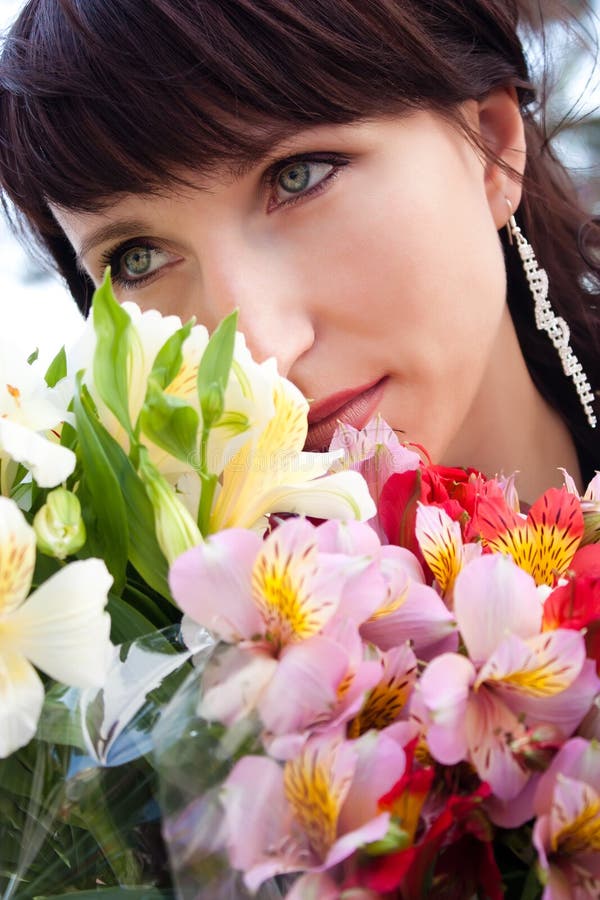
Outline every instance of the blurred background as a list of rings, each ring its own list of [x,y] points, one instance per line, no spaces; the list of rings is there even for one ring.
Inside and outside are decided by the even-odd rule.
[[[553,144],[571,170],[585,204],[591,214],[600,215],[600,48],[600,0],[523,0],[531,4],[534,27],[524,36],[533,72],[539,71],[543,45],[550,61],[549,84],[551,102],[548,107],[547,121],[549,133],[561,130]],[[0,217],[0,320],[5,328],[10,324],[11,336],[15,334],[15,324],[22,349],[28,353],[38,347],[41,358],[49,361],[62,344],[70,342],[81,326],[81,319],[74,303],[57,277],[47,270],[10,233],[4,221]],[[23,5],[25,0],[0,0],[0,39]],[[565,7],[575,13],[577,25],[569,34],[552,23]],[[544,44],[536,27],[536,11],[541,10],[547,23]],[[595,54],[583,49],[582,38],[595,50]],[[596,14],[589,14],[590,5]]]

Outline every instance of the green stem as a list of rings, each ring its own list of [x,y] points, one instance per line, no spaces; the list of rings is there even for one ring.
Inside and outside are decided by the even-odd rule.
[[[200,475],[202,487],[198,513],[198,526],[203,537],[206,537],[209,531],[211,514],[214,496],[218,480],[217,475],[201,472]]]
[[[203,537],[208,534],[210,523],[210,519],[215,491],[217,486],[218,480],[217,476],[209,472],[208,465],[208,443],[210,432],[210,428],[203,426],[200,445],[200,463],[197,470],[201,481],[201,494],[198,512],[198,526]]]

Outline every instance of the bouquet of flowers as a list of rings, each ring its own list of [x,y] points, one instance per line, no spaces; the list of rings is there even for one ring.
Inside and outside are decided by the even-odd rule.
[[[107,275],[81,337],[42,373],[35,355],[24,361],[7,346],[1,354],[0,417],[0,888],[3,898],[128,895],[137,898],[346,898],[569,898],[600,897],[600,473],[580,496],[569,474],[523,513],[514,478],[487,479],[476,470],[435,467],[421,448],[404,446],[380,419],[360,431],[340,425],[328,453],[305,453],[308,402],[270,361],[255,363],[231,315],[210,337],[203,327],[115,301]]]

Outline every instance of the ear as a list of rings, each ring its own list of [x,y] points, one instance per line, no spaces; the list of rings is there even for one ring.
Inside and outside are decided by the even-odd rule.
[[[494,160],[484,159],[485,188],[489,206],[497,229],[502,228],[506,224],[511,213],[508,200],[514,213],[520,203],[522,191],[522,176],[524,171],[526,158],[526,143],[523,122],[515,89],[511,87],[502,87],[493,90],[481,100],[477,102],[475,113],[476,119],[476,128],[483,144],[510,169],[506,170]]]

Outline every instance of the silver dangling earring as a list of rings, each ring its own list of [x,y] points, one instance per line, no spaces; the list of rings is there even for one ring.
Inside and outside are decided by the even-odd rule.
[[[588,422],[591,428],[596,428],[597,420],[593,410],[594,395],[588,379],[581,364],[570,346],[570,328],[562,317],[556,315],[548,299],[549,283],[547,272],[539,267],[533,249],[524,236],[513,215],[511,202],[505,198],[510,210],[510,217],[507,224],[510,245],[516,243],[530,290],[534,300],[534,312],[537,329],[546,331],[553,345],[558,352],[564,373],[572,379]]]

